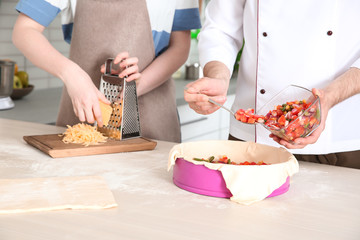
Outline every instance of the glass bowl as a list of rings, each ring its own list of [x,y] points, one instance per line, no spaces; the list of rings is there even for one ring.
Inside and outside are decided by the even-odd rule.
[[[312,92],[306,88],[294,85],[290,85],[277,94],[258,111],[257,114],[265,116],[265,122],[261,124],[273,134],[289,142],[293,142],[294,139],[301,137],[306,137],[312,133],[320,124],[321,118],[320,100],[318,96],[314,96]]]

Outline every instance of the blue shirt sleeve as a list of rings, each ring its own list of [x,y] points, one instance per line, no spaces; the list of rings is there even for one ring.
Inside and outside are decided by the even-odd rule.
[[[199,10],[198,8],[189,8],[187,9],[176,9],[175,12],[173,24],[172,29],[172,31],[181,31],[195,29],[200,29],[201,27],[200,15]]]
[[[54,20],[61,10],[57,7],[51,4],[44,0],[20,0],[16,6],[16,10],[26,15],[34,20],[40,24],[46,27]]]

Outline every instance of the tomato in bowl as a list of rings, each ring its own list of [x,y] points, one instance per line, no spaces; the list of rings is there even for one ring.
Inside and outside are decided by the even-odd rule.
[[[290,85],[276,95],[259,110],[256,114],[264,115],[264,120],[261,124],[273,134],[287,141],[292,142],[297,138],[309,136],[320,124],[321,120],[321,110],[320,99],[318,96],[314,96],[312,92],[305,88],[293,85]],[[297,99],[290,102],[288,99]]]

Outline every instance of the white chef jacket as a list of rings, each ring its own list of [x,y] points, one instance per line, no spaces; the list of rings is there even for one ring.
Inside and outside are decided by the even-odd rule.
[[[232,73],[236,56],[245,40],[245,44],[240,62],[236,90],[236,97],[231,110],[253,108],[257,111],[277,93],[290,84],[302,86],[309,89],[325,87],[332,81],[351,67],[360,68],[360,33],[359,29],[360,17],[360,0],[274,0],[270,1],[242,0],[210,0],[205,12],[205,22],[199,37],[199,58],[202,66],[211,61],[219,61],[224,63]],[[360,150],[360,93],[334,106],[329,112],[325,129],[317,142],[302,149],[290,150],[293,154],[323,154],[356,150]],[[270,132],[260,125],[250,126],[241,123],[230,117],[230,134],[237,138],[275,146],[280,146],[269,137]]]

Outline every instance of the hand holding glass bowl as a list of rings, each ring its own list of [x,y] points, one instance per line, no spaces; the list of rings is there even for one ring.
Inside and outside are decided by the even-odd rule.
[[[292,143],[297,138],[301,138],[309,136],[320,124],[321,117],[320,100],[319,96],[314,96],[312,92],[305,88],[293,85],[290,85],[277,94],[258,111],[256,115],[247,110],[245,111],[240,108],[237,112],[238,116],[237,119],[243,122],[245,117],[247,123],[255,117],[255,121],[250,123],[260,123],[273,134],[280,138]],[[243,112],[250,114],[244,117]]]

